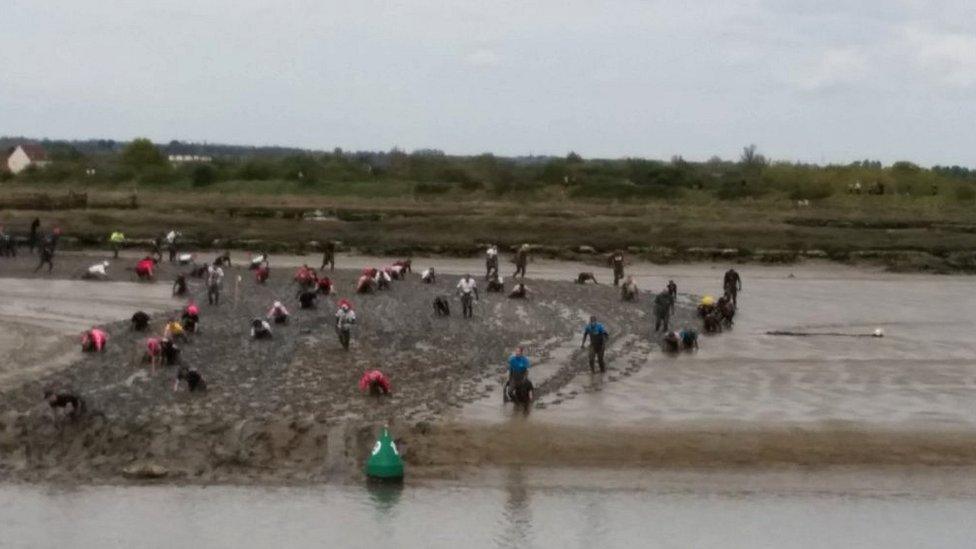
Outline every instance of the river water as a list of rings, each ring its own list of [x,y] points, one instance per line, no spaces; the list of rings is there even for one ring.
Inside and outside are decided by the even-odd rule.
[[[919,484],[916,472],[888,471],[856,472],[839,479],[831,473],[792,474],[770,483],[768,472],[747,478],[730,471],[698,476],[660,478],[660,473],[630,472],[625,479],[588,469],[560,476],[538,471],[504,470],[481,482],[412,482],[400,490],[335,485],[296,488],[139,486],[62,489],[17,485],[0,486],[0,547],[314,547],[972,547],[976,534],[971,517],[976,509],[976,488],[967,473],[951,473]],[[900,275],[833,265],[744,266],[741,310],[734,329],[716,337],[704,337],[699,353],[672,358],[656,352],[649,343],[611,357],[611,372],[595,377],[582,369],[564,390],[565,398],[548,397],[548,407],[532,414],[530,421],[590,426],[722,422],[800,425],[841,422],[888,429],[976,429],[976,320],[971,277]],[[672,278],[684,294],[718,293],[724,265],[634,266],[630,269],[643,289],[659,290]],[[596,270],[603,283],[607,270],[566,262],[541,261],[530,264],[530,276],[570,280],[580,270]],[[473,405],[461,415],[470,421],[509,421],[510,413],[494,397]],[[435,266],[442,272],[480,272],[480,260],[415,260],[416,267]],[[864,334],[883,328],[885,338],[818,336],[800,338],[765,335],[772,330],[819,333]],[[351,265],[383,264],[380,258],[339,258]],[[278,260],[277,265],[297,264],[302,258]]]

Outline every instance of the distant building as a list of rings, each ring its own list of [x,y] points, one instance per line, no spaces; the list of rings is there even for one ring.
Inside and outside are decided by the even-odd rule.
[[[46,151],[40,144],[22,144],[9,150],[5,162],[6,168],[11,172],[16,174],[33,165],[39,167],[43,167],[49,164]]]
[[[212,162],[212,157],[203,155],[181,154],[170,154],[168,157],[169,162],[177,164],[180,163],[189,163],[193,162],[200,163],[208,163]]]

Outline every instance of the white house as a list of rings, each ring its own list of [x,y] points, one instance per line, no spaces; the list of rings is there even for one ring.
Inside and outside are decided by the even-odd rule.
[[[10,150],[5,163],[10,172],[17,174],[32,165],[43,167],[50,163],[45,150],[40,144],[22,144]]]
[[[172,154],[168,156],[168,160],[172,163],[207,163],[212,162],[212,157],[203,155],[177,154]]]

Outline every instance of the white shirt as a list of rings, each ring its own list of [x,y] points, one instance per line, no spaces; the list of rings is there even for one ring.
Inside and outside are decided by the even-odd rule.
[[[168,243],[172,243],[176,240],[177,236],[177,235],[176,231],[171,230],[166,236],[166,240]]]
[[[423,279],[427,279],[431,277],[433,273],[431,269],[427,268],[429,269],[424,270],[421,276],[422,276]]]
[[[87,269],[89,274],[103,276],[107,276],[106,267],[104,264],[100,263],[91,266]]]
[[[348,329],[351,325],[356,323],[356,313],[351,309],[345,310],[340,308],[336,313],[337,324],[340,329]]]
[[[473,292],[477,286],[477,281],[473,278],[466,279],[462,278],[458,283],[457,288],[464,294],[469,294]]]
[[[214,285],[220,285],[224,276],[224,273],[221,267],[210,265],[208,268],[208,278],[207,283]]]
[[[497,248],[494,246],[492,246],[488,248],[486,253],[489,258],[492,257],[497,256],[498,252]]]

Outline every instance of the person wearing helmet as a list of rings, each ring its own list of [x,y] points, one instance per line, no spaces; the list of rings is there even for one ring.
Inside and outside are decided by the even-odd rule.
[[[184,327],[181,322],[174,317],[170,317],[164,329],[164,337],[171,340],[180,340],[185,341],[187,338]]]
[[[267,314],[267,318],[272,320],[276,324],[286,324],[288,321],[289,313],[281,301],[275,301]]]
[[[609,334],[603,325],[597,321],[597,316],[590,316],[589,323],[584,327],[583,338],[581,344],[581,349],[586,346],[587,338],[590,342],[589,351],[589,365],[591,372],[595,372],[595,363],[598,362],[601,373],[606,371],[605,354],[606,344],[609,338]]]
[[[471,318],[473,315],[473,301],[480,299],[478,293],[477,282],[470,274],[466,274],[458,283],[457,287],[457,291],[460,296],[462,305],[462,316],[465,318]]]
[[[155,273],[156,261],[154,258],[147,256],[138,262],[135,269],[135,273],[140,280],[153,280]]]
[[[367,392],[371,395],[377,396],[384,395],[389,395],[391,391],[391,383],[389,377],[379,370],[373,369],[365,372],[360,379],[358,385],[362,392]]]
[[[151,373],[155,374],[155,370],[162,362],[162,339],[158,337],[149,337],[146,341],[146,357],[150,363],[151,367]]]
[[[113,258],[116,259],[118,258],[120,250],[124,244],[125,240],[125,235],[120,231],[113,231],[110,235],[109,240],[111,248],[113,252]]]
[[[344,299],[339,301],[339,306],[335,314],[336,322],[335,327],[341,344],[344,349],[348,351],[350,344],[352,327],[356,324],[357,320],[355,312],[348,301]]]

